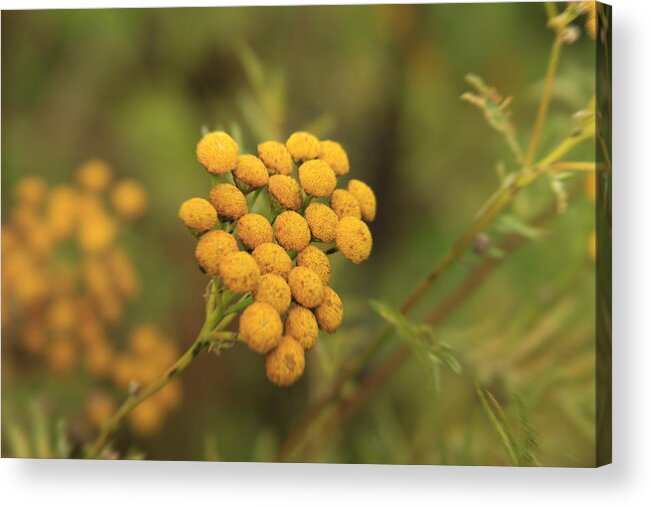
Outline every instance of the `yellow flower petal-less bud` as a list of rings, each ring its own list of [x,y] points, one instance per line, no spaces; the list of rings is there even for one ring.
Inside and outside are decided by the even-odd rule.
[[[309,244],[311,235],[307,222],[303,216],[293,211],[285,211],[276,217],[274,224],[274,231],[277,242],[286,249],[292,251],[301,251]]]
[[[207,134],[201,139],[197,145],[196,152],[197,159],[206,169],[209,172],[216,175],[226,173],[235,169],[238,161],[238,146],[234,139],[224,132],[216,131]]]
[[[335,212],[339,219],[349,216],[350,217],[361,218],[361,209],[359,203],[353,194],[346,190],[342,189],[337,189],[333,191],[330,200],[330,206]]]
[[[312,311],[301,306],[293,306],[289,311],[285,323],[285,335],[290,336],[296,340],[306,351],[310,349],[316,344],[319,330],[316,318]]]
[[[248,187],[254,189],[267,185],[269,179],[269,175],[267,169],[262,161],[256,156],[246,154],[248,155],[240,155],[234,173],[235,178]]]
[[[217,276],[219,273],[219,267],[222,261],[227,255],[238,251],[238,246],[234,237],[230,234],[224,231],[218,230],[215,230],[204,233],[198,240],[195,250],[195,256],[197,261],[203,270],[211,276]]]
[[[320,142],[315,136],[307,132],[295,132],[290,136],[286,142],[286,147],[295,161],[303,161],[317,158],[320,153]]]
[[[95,214],[88,214],[81,217],[78,232],[78,243],[80,247],[84,252],[92,254],[100,253],[108,248],[114,241],[117,234],[117,225],[112,217],[103,212]]]
[[[328,257],[322,250],[312,245],[308,245],[306,248],[299,252],[296,261],[297,266],[307,267],[316,273],[322,281],[324,285],[328,285],[331,277],[331,269]]]
[[[367,225],[358,218],[348,216],[341,219],[337,225],[336,234],[336,244],[341,253],[355,264],[359,264],[368,258],[372,249],[372,235]]]
[[[285,279],[280,276],[270,273],[261,276],[255,290],[254,301],[267,303],[274,307],[281,315],[285,313],[291,304],[291,291]]]
[[[217,212],[210,202],[202,198],[191,198],[182,203],[178,213],[179,217],[185,226],[198,233],[202,233],[211,229],[217,224]]]
[[[293,164],[291,155],[284,144],[274,141],[267,141],[258,145],[258,155],[271,175],[278,174],[291,175],[293,168]]]
[[[45,182],[41,177],[30,176],[22,179],[16,184],[15,193],[17,198],[20,203],[29,206],[37,206],[42,202],[46,194],[47,186]]]
[[[104,161],[97,159],[91,159],[82,164],[78,169],[76,175],[77,180],[81,187],[87,190],[94,191],[103,191],[108,185],[112,176],[112,171],[110,166]]]
[[[78,350],[75,344],[75,342],[70,339],[67,338],[63,339],[58,339],[53,342],[48,349],[47,359],[48,365],[55,373],[63,375],[69,374],[73,369],[77,363],[78,357]]]
[[[117,183],[113,189],[111,195],[112,204],[118,214],[125,218],[132,220],[140,218],[144,214],[147,207],[147,197],[144,189],[141,184],[134,180],[130,179],[126,179]]]
[[[281,340],[278,346],[268,354],[265,363],[265,367],[268,379],[273,383],[281,387],[286,387],[296,382],[302,376],[305,366],[305,355],[303,347],[296,341],[290,337],[285,336]]]
[[[323,160],[330,165],[337,175],[342,176],[348,173],[350,168],[347,154],[340,144],[333,141],[328,140],[320,142],[320,152],[319,159]]]
[[[46,213],[45,220],[48,228],[55,239],[60,240],[68,238],[73,232],[79,216],[78,199],[77,193],[70,185],[60,185],[53,188],[49,195],[48,201],[46,207]]]
[[[248,208],[246,198],[242,192],[234,185],[227,183],[221,183],[216,185],[211,189],[210,196],[210,201],[215,208],[220,219],[225,220],[236,220],[248,212]]]
[[[324,293],[323,301],[320,305],[316,307],[314,311],[319,327],[329,333],[335,333],[341,324],[343,319],[343,304],[338,294],[331,287],[326,287]]]
[[[267,303],[259,302],[252,302],[242,313],[239,320],[239,335],[252,350],[261,353],[266,353],[278,345],[280,341],[282,333],[282,322],[279,313],[274,307]]]
[[[296,266],[290,272],[288,278],[288,282],[293,298],[301,305],[307,308],[312,308],[317,306],[322,303],[324,292],[324,286],[322,281],[318,274],[308,268],[301,266]]]
[[[334,242],[335,236],[336,226],[338,222],[338,218],[336,214],[331,208],[324,204],[320,203],[311,203],[305,210],[305,217],[313,237],[315,241],[327,243]]]
[[[286,279],[293,266],[292,260],[284,249],[280,245],[271,242],[265,243],[258,246],[253,250],[252,255],[258,264],[262,274],[273,273]]]
[[[597,25],[597,7],[596,2],[592,1],[583,1],[581,3],[586,13],[585,29],[590,38],[596,39]]]
[[[308,195],[315,197],[326,197],[333,193],[337,183],[335,172],[326,162],[320,160],[309,160],[301,165],[298,170],[300,183],[302,187]]]
[[[220,275],[225,285],[234,293],[242,293],[254,291],[260,277],[260,270],[256,262],[248,252],[241,252],[229,253],[222,261],[219,269]]]
[[[271,225],[265,217],[256,213],[247,213],[238,220],[236,228],[237,236],[244,245],[252,249],[264,243],[268,243],[273,241],[273,230]]]
[[[134,408],[128,417],[130,426],[134,432],[141,437],[148,437],[158,432],[162,427],[164,415],[164,409],[160,403],[154,398],[150,398],[145,400]]]
[[[301,193],[301,189],[297,181],[291,177],[286,175],[274,175],[269,178],[268,188],[270,196],[275,201],[283,208],[296,211],[303,205],[303,197]]]
[[[371,222],[375,219],[376,213],[376,198],[374,192],[368,185],[361,181],[356,179],[351,179],[348,184],[348,190],[357,200],[359,204],[361,212],[361,218],[367,222]]]
[[[100,428],[113,414],[117,408],[112,397],[106,393],[101,392],[97,392],[90,395],[86,403],[86,416],[91,425],[95,428]]]

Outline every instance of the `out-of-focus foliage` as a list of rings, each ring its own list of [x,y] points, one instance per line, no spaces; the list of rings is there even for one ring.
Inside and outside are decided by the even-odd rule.
[[[310,354],[315,367],[294,387],[283,391],[267,383],[260,359],[236,347],[227,354],[201,356],[182,378],[184,397],[156,434],[147,437],[123,431],[116,445],[124,452],[136,448],[152,459],[271,460],[292,425],[337,373],[342,361],[384,323],[367,303],[372,298],[396,307],[418,280],[451,245],[507,173],[518,168],[510,149],[473,106],[461,100],[467,73],[477,74],[508,97],[515,136],[524,147],[530,138],[553,34],[546,26],[545,9],[536,3],[466,5],[87,10],[4,12],[2,16],[3,107],[2,194],[3,230],[17,204],[13,189],[25,176],[38,176],[53,185],[69,182],[80,163],[92,156],[109,161],[118,177],[136,178],[145,187],[149,202],[147,216],[125,232],[123,241],[139,270],[141,293],[125,310],[123,328],[151,321],[182,348],[192,341],[202,321],[204,279],[193,261],[193,241],[176,218],[179,203],[191,196],[205,195],[209,180],[193,156],[202,127],[232,129],[239,125],[245,150],[251,153],[260,139],[275,138],[283,142],[293,130],[306,129],[323,138],[332,136],[345,145],[355,174],[376,189],[379,214],[372,227],[375,244],[370,260],[356,269],[333,256],[334,284],[347,299],[344,327],[334,336],[325,336]],[[500,256],[495,246],[505,234],[524,234],[528,240],[435,332],[436,342],[448,344],[461,368],[441,369],[440,389],[433,389],[424,369],[414,357],[354,416],[326,436],[328,443],[309,454],[310,461],[575,466],[594,464],[594,266],[588,247],[594,228],[594,201],[586,191],[571,194],[566,212],[531,230],[525,219],[555,199],[548,181],[541,180],[518,196],[506,215],[486,231],[491,255]],[[5,324],[5,303],[13,288],[3,288],[3,455],[48,455],[75,449],[89,437],[78,426],[86,417],[83,401],[95,382],[58,378],[13,355],[11,315]],[[594,94],[594,41],[583,35],[573,44],[564,46],[550,112],[538,152],[545,153],[573,131],[572,115]],[[409,316],[412,323],[423,320],[484,255],[468,251]],[[572,159],[594,161],[593,146],[587,143],[572,152]],[[582,176],[573,174],[564,185],[583,188]],[[395,346],[400,338],[390,337],[385,349]],[[127,344],[126,332],[115,340]]]

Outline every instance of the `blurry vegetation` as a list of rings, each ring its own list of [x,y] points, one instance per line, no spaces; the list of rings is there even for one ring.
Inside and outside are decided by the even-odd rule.
[[[373,187],[378,197],[378,216],[372,227],[375,248],[368,262],[356,268],[333,256],[334,284],[347,300],[344,325],[336,335],[324,337],[310,354],[313,366],[296,386],[283,391],[267,383],[260,359],[236,347],[226,355],[201,357],[182,379],[184,396],[154,434],[122,433],[116,445],[124,456],[171,459],[274,460],[292,447],[290,459],[307,461],[507,465],[591,466],[595,451],[595,270],[590,248],[595,222],[595,176],[568,166],[534,182],[465,250],[402,322],[395,310],[432,265],[447,253],[489,196],[520,168],[519,158],[526,156],[545,82],[544,75],[554,35],[541,3],[392,6],[86,10],[2,12],[3,109],[2,191],[3,237],[3,456],[54,456],[72,453],[89,438],[78,428],[96,381],[58,375],[15,356],[19,333],[6,306],[16,288],[5,285],[5,231],[19,202],[15,188],[27,177],[37,176],[51,186],[70,182],[80,162],[94,156],[110,162],[117,177],[136,179],[147,189],[148,214],[121,236],[142,280],[139,295],[125,309],[122,333],[112,333],[116,344],[127,347],[129,326],[150,321],[181,350],[188,346],[201,325],[204,281],[192,258],[193,241],[176,218],[179,202],[205,192],[207,177],[197,167],[194,150],[202,128],[240,129],[243,146],[249,153],[262,138],[285,139],[293,130],[308,129],[320,137],[333,136],[346,148],[354,173]],[[576,42],[564,44],[535,160],[572,135],[595,88],[595,41],[582,32]],[[461,97],[470,71],[504,95],[487,114],[488,124]],[[308,410],[325,397],[354,358],[355,369],[296,448],[285,440]],[[412,347],[407,349],[396,332],[366,350],[389,314]],[[594,143],[583,142],[563,161],[594,162]],[[432,384],[423,357],[445,364]],[[382,301],[384,320],[371,310],[368,300]],[[474,89],[480,101],[490,97],[481,89]],[[573,23],[583,32],[583,16]]]

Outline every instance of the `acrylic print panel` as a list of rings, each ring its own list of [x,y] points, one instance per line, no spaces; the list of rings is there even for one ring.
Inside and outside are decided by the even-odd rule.
[[[610,262],[611,192],[610,7],[592,2],[19,11],[2,12],[2,457],[593,467],[610,462]]]

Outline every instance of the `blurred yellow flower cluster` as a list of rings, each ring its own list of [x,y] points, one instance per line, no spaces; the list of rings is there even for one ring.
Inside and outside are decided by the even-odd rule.
[[[304,374],[305,352],[316,344],[319,328],[333,334],[343,320],[343,306],[340,296],[330,287],[331,269],[328,255],[338,252],[354,263],[361,263],[369,257],[372,247],[372,236],[367,223],[374,220],[376,213],[376,198],[371,188],[360,180],[350,179],[345,188],[337,189],[338,179],[347,175],[350,170],[348,156],[340,144],[331,140],[321,141],[308,132],[295,132],[283,143],[269,140],[258,145],[256,155],[240,154],[237,142],[224,132],[212,132],[205,135],[197,145],[197,159],[215,179],[207,200],[196,196],[184,202],[179,209],[179,218],[198,238],[195,251],[196,260],[203,271],[213,277],[230,293],[252,296],[239,317],[239,336],[252,350],[266,355],[266,368],[268,380],[280,386],[289,386]],[[267,199],[263,202],[259,199],[261,194]]]

